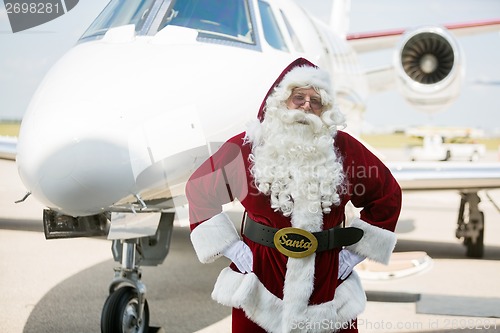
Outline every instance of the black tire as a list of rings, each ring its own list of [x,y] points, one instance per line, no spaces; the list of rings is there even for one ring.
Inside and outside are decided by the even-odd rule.
[[[476,151],[475,150],[471,156],[470,156],[469,160],[470,162],[474,162],[478,161],[480,157],[478,152]]]
[[[480,231],[476,243],[472,243],[472,239],[468,238],[464,241],[466,248],[466,256],[472,258],[482,258],[484,255],[484,214],[485,213],[481,212],[481,216],[483,227]]]
[[[107,299],[103,307],[101,318],[101,333],[147,333],[149,326],[149,309],[147,301],[145,299],[144,309],[142,317],[142,322],[139,328],[135,327],[135,323],[137,322],[137,315],[139,303],[137,293],[135,289],[131,287],[123,287],[114,291]]]
[[[448,150],[446,153],[446,155],[443,161],[449,161],[451,158],[451,152]]]

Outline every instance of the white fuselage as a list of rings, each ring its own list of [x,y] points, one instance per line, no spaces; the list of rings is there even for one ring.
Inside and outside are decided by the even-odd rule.
[[[360,72],[349,57],[353,54],[344,42],[335,52],[344,54],[344,62],[349,65],[341,67],[335,58],[333,46],[326,52],[311,21],[302,10],[287,2],[275,1],[289,17],[304,49],[303,53],[296,51],[289,35],[283,36],[289,51],[277,50],[268,44],[264,35],[257,1],[251,1],[256,47],[240,47],[235,43],[212,42],[208,39],[200,40],[196,30],[170,24],[156,33],[138,34],[130,24],[109,29],[103,38],[79,43],[73,48],[53,67],[38,89],[23,120],[18,146],[17,162],[22,181],[37,199],[50,208],[68,215],[81,216],[128,208],[138,202],[184,196],[184,183],[197,166],[217,148],[217,144],[244,130],[246,122],[255,118],[263,97],[283,68],[297,57],[304,57],[331,71],[337,68],[338,78],[336,88],[346,92],[358,75],[349,76],[348,72]],[[331,35],[329,39],[340,45],[340,40]],[[286,31],[282,19],[279,23],[282,32]],[[346,108],[359,109],[359,105],[346,105]],[[353,98],[345,97],[350,104]]]

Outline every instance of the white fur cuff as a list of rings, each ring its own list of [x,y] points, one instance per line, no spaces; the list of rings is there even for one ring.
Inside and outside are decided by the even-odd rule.
[[[199,260],[203,263],[210,263],[214,261],[222,255],[222,251],[232,244],[240,239],[239,235],[233,223],[225,213],[220,213],[197,226],[191,233],[190,238]]]
[[[363,230],[364,234],[361,240],[357,243],[346,247],[349,250],[366,257],[379,263],[388,264],[392,253],[396,244],[397,240],[395,233],[378,227],[365,222],[357,217],[351,222],[350,226],[359,228]]]

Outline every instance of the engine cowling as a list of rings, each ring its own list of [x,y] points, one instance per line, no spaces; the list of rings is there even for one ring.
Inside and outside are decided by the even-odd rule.
[[[404,34],[396,52],[395,61],[395,68],[398,87],[407,101],[418,110],[430,113],[442,111],[451,105],[459,95],[464,74],[463,54],[457,41],[445,28],[433,26],[425,26],[409,31]]]

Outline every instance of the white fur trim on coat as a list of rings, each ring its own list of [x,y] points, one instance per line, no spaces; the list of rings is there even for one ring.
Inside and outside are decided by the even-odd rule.
[[[395,233],[370,224],[356,217],[351,223],[350,226],[359,228],[363,230],[364,234],[361,240],[355,244],[345,247],[349,250],[363,256],[380,263],[387,264],[396,244],[397,240]]]
[[[210,263],[214,261],[222,255],[222,251],[240,239],[239,235],[233,223],[225,213],[220,213],[197,226],[191,233],[190,238],[199,260],[203,263]]]
[[[316,252],[304,258],[288,258],[283,290],[283,306],[281,322],[281,332],[291,332],[294,328],[294,323],[300,322],[309,319],[304,317],[307,312],[309,300],[313,292],[314,286],[314,279],[316,267],[315,259]],[[294,201],[294,207],[291,218],[291,223],[293,227],[300,228],[312,232],[317,232],[322,230],[323,220],[323,215],[321,210],[313,211],[309,210],[311,202],[299,197]]]
[[[323,333],[335,331],[348,326],[350,322],[363,312],[366,304],[366,297],[358,276],[355,271],[336,289],[334,299],[325,303],[306,306],[303,312],[291,322],[286,322],[290,319],[287,313],[288,309],[284,301],[272,294],[258,279],[254,273],[242,274],[226,267],[219,275],[212,294],[212,298],[221,304],[232,307],[243,309],[247,317],[269,332],[275,333],[298,332],[303,331],[294,328],[307,327],[312,327],[316,329],[308,329],[307,332]]]

